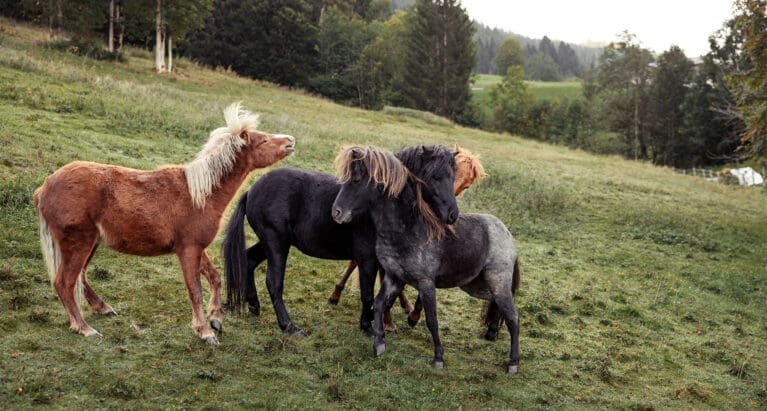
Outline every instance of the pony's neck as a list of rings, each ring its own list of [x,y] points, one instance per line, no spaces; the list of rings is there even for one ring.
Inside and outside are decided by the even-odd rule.
[[[206,199],[206,204],[205,208],[211,207],[215,210],[223,210],[227,207],[231,200],[238,191],[249,174],[252,170],[249,163],[248,157],[244,149],[230,171],[224,175],[218,185],[213,189],[211,193]]]
[[[383,193],[373,207],[371,214],[377,233],[382,237],[389,238],[397,242],[402,242],[404,237],[409,241],[424,239],[428,238],[428,228],[426,223],[421,217],[418,210],[416,193],[413,181],[408,181],[402,191],[397,198],[390,198]]]

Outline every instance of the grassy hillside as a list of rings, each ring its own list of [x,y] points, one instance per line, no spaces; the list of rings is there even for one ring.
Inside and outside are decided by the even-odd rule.
[[[244,407],[405,409],[410,408],[767,408],[767,255],[767,197],[760,191],[720,185],[645,164],[592,155],[509,136],[456,127],[448,123],[422,121],[408,112],[389,110],[391,114],[363,111],[178,60],[176,75],[153,75],[151,54],[129,49],[125,63],[100,62],[45,47],[46,32],[0,19],[0,331],[0,402],[7,408],[221,408]],[[213,129],[223,125],[221,109],[240,99],[250,109],[262,113],[262,129],[297,136],[298,152],[280,165],[332,172],[333,158],[344,143],[373,144],[393,150],[417,143],[460,144],[481,155],[490,177],[458,199],[462,211],[497,214],[514,233],[521,254],[522,283],[517,302],[522,321],[520,374],[509,379],[503,372],[510,339],[505,329],[496,343],[484,342],[478,318],[482,303],[456,290],[439,290],[438,301],[446,368],[438,372],[429,367],[433,347],[425,324],[409,329],[400,310],[394,309],[400,332],[387,336],[387,353],[374,359],[371,341],[357,330],[359,293],[352,284],[337,307],[325,302],[346,263],[309,258],[294,250],[288,261],[285,299],[294,321],[312,335],[301,340],[279,332],[264,286],[264,266],[257,270],[263,308],[261,317],[226,315],[220,346],[205,346],[190,330],[190,306],[175,257],[137,258],[100,249],[89,267],[94,288],[120,314],[112,319],[85,313],[88,322],[105,335],[101,340],[87,339],[70,333],[62,307],[50,286],[40,253],[31,194],[52,171],[77,158],[144,169],[192,160]],[[209,250],[216,266],[222,268],[219,237]]]

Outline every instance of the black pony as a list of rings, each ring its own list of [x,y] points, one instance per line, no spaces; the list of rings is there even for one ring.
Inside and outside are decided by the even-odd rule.
[[[423,205],[421,192],[428,188],[417,177],[411,175],[400,185],[392,184],[379,176],[403,173],[404,165],[392,159],[381,164],[380,158],[394,158],[393,154],[384,152],[374,153],[368,148],[353,147],[343,150],[337,159],[338,170],[343,185],[333,205],[333,217],[339,223],[348,223],[359,215],[369,215],[376,230],[375,250],[377,258],[385,273],[381,289],[374,302],[375,321],[373,330],[375,355],[381,355],[385,350],[383,324],[383,312],[392,304],[404,285],[408,284],[418,289],[425,309],[426,321],[434,342],[434,367],[443,368],[443,348],[439,338],[436,311],[435,289],[458,287],[474,297],[490,301],[489,313],[491,328],[498,325],[498,317],[502,316],[508,327],[511,337],[510,359],[507,368],[509,375],[517,372],[519,360],[519,321],[513,298],[519,283],[517,253],[513,238],[503,223],[494,216],[478,214],[461,214],[455,224],[447,230]],[[382,171],[390,167],[396,169]]]
[[[268,264],[266,282],[279,325],[282,330],[295,335],[305,335],[303,331],[292,323],[283,301],[283,286],[286,261],[291,244],[309,256],[326,259],[353,260],[359,264],[362,311],[360,318],[360,328],[370,334],[375,276],[379,268],[375,254],[375,232],[368,215],[362,214],[350,224],[340,225],[335,223],[331,215],[332,205],[341,187],[335,176],[311,171],[287,168],[282,168],[270,172],[260,178],[240,199],[226,230],[226,237],[222,245],[226,272],[228,305],[239,308],[247,300],[251,312],[257,316],[261,311],[253,276],[255,268],[266,259]],[[395,156],[378,159],[383,163],[390,161],[406,163],[414,174],[432,187],[424,191],[424,198],[441,222],[452,223],[457,219],[458,209],[453,190],[454,168],[454,153],[442,146],[417,146],[402,150]],[[244,215],[260,241],[246,250],[243,219]],[[393,181],[405,179],[406,175],[387,174],[378,176]]]

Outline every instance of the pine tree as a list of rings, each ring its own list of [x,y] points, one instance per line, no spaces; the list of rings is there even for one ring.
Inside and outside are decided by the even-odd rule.
[[[467,14],[457,0],[418,0],[410,17],[410,25],[406,43],[405,62],[405,87],[404,94],[408,105],[414,108],[429,111],[455,120],[465,110],[470,98],[470,87],[471,71],[476,61],[476,52],[473,40],[474,28]]]

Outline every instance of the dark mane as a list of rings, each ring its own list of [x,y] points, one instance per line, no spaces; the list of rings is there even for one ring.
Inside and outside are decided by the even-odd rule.
[[[442,146],[422,146],[404,149],[395,155],[390,152],[371,146],[365,147],[354,146],[343,148],[335,160],[339,179],[342,184],[351,180],[353,168],[356,162],[360,162],[365,169],[370,181],[383,185],[385,191],[390,198],[397,198],[404,188],[408,179],[413,183],[416,199],[416,205],[420,215],[428,225],[428,239],[440,239],[444,237],[449,228],[446,224],[442,223],[423,197],[422,192],[423,180],[416,176],[411,170],[415,170],[426,179],[438,169],[447,165],[452,168],[454,164],[452,152]],[[433,161],[424,161],[425,155],[431,154],[439,160]]]
[[[447,147],[436,145],[420,145],[422,146],[408,147],[396,153],[397,158],[410,170],[419,170],[419,174],[423,180],[429,180],[437,170],[447,167],[451,169],[455,168],[455,159],[453,153]]]

